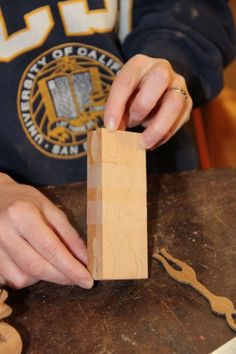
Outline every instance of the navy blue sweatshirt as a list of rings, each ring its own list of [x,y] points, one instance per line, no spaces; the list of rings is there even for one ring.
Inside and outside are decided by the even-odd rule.
[[[195,106],[199,106],[211,99],[219,92],[223,85],[222,72],[224,67],[231,62],[235,54],[235,31],[231,15],[226,1],[222,0],[197,1],[185,0],[178,1],[158,0],[126,0],[56,1],[24,0],[18,1],[0,0],[0,123],[0,171],[5,172],[18,179],[35,184],[62,184],[86,179],[86,135],[88,131],[102,125],[102,119],[106,100],[112,83],[122,64],[135,54],[140,53],[169,60],[177,72],[185,77]]]

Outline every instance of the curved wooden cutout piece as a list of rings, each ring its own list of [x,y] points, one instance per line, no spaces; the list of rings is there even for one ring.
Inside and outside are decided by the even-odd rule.
[[[22,342],[21,338],[19,334],[13,327],[8,324],[4,322],[0,322],[0,354],[20,354],[22,351]],[[3,289],[0,289],[0,320],[9,316],[12,312],[12,310],[5,302],[8,297],[8,293]]]
[[[5,302],[8,297],[8,294],[6,290],[2,289],[0,289],[0,304],[4,302]]]
[[[10,315],[12,312],[12,310],[7,304],[3,303],[4,304],[0,304],[0,320],[1,320],[9,316],[10,316]]]
[[[163,248],[159,253],[152,254],[154,258],[160,261],[170,276],[177,281],[191,286],[208,300],[211,306],[212,311],[218,315],[222,315],[226,317],[227,322],[229,326],[232,330],[236,331],[236,323],[233,317],[236,315],[236,311],[232,302],[232,301],[225,297],[217,296],[211,292],[203,285],[198,281],[195,271],[190,266],[178,259],[172,256]],[[179,270],[174,268],[168,261],[180,268]]]
[[[0,289],[0,320],[7,317],[12,313],[12,309],[6,304],[5,303],[6,299],[8,298],[8,294],[6,290],[2,289]]]
[[[21,338],[19,334],[13,327],[8,324],[4,322],[0,322],[0,354],[20,354],[22,351],[22,342]]]

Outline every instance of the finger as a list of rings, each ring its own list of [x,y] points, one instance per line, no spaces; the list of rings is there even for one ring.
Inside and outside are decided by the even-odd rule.
[[[85,264],[87,264],[87,251],[86,246],[84,242],[74,227],[70,223],[67,217],[64,212],[51,203],[51,202],[47,200],[43,207],[44,214],[47,215],[47,219],[52,227],[55,231],[62,241],[74,256]]]
[[[190,118],[191,113],[193,105],[192,99],[188,92],[186,85],[184,90],[185,92],[184,97],[185,95],[185,105],[183,110],[180,115],[178,120],[174,123],[170,130],[170,137],[174,135]],[[177,92],[175,90],[173,91],[176,95],[179,94],[181,93]]]
[[[59,284],[66,285],[73,285],[72,281],[54,267],[49,263],[34,250],[25,240],[14,233],[6,237],[2,246],[4,250],[13,261],[14,264],[25,274],[34,279],[38,281],[43,280]],[[14,247],[11,246],[14,244]]]
[[[104,115],[104,123],[107,128],[111,130],[114,130],[118,128],[121,122],[123,115],[125,111],[125,107],[130,97],[137,87],[142,78],[146,71],[150,68],[153,63],[153,61],[149,59],[148,64],[144,65],[145,56],[141,55],[136,55],[125,64],[114,81],[112,85],[106,105]]]
[[[181,113],[186,107],[187,103],[185,97],[177,92],[170,89],[163,97],[161,106],[159,110],[155,116],[152,122],[145,130],[142,134],[140,140],[140,146],[145,149],[149,149],[152,148],[164,139],[166,135],[167,135],[171,128],[178,119]]]
[[[132,103],[130,108],[129,115],[129,127],[137,126],[141,123],[156,106],[159,100],[163,94],[169,86],[172,79],[173,73],[171,66],[168,62],[163,61],[152,66],[141,82],[139,86],[139,91]]]
[[[24,216],[27,215],[28,204],[25,209],[27,210],[22,210],[22,219],[26,218],[25,223],[23,219],[22,221],[20,231],[23,238],[48,262],[61,272],[74,283],[79,285],[85,288],[91,288],[93,284],[93,279],[88,271],[68,250],[59,239],[55,233],[45,222],[46,217],[43,218],[41,214],[39,213],[37,207],[33,212],[34,218],[28,219],[29,218]]]
[[[64,212],[57,207],[47,198],[41,193],[37,190],[34,189],[33,192],[37,197],[36,199],[41,202],[38,204],[38,208],[43,210],[44,214],[48,216],[45,220],[49,225],[54,230],[61,240],[75,257],[82,261],[85,264],[87,264],[87,251],[84,242],[80,237],[78,233],[72,226],[68,220]]]
[[[0,260],[1,258],[0,265],[0,283],[4,285],[8,285],[14,288],[19,289],[33,284],[37,281],[32,277],[28,276],[17,267],[17,266],[12,260],[5,252],[5,251],[0,248]]]
[[[192,100],[189,96],[186,109],[182,112],[181,113],[170,129],[164,137],[150,149],[152,150],[158,146],[160,146],[166,143],[182,126],[190,119],[192,107]],[[150,118],[150,119],[144,121],[142,124],[143,127],[146,128],[154,121],[154,118]]]
[[[180,119],[178,119],[170,129],[166,136],[158,143],[158,146],[165,144],[185,123],[190,119],[191,112],[192,106],[192,100],[189,101],[187,109],[184,112],[180,114]]]

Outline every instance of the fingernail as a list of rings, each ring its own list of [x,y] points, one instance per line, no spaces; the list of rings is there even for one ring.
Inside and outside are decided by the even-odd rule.
[[[79,285],[83,288],[87,289],[91,289],[92,288],[94,284],[94,280],[92,278],[90,279],[81,279]]]
[[[129,120],[128,127],[131,128],[135,127],[139,124],[137,122]]]
[[[146,150],[147,147],[146,146],[145,142],[142,137],[140,137],[138,145],[139,145],[139,146],[142,150]]]
[[[116,119],[110,118],[106,125],[106,128],[111,131],[112,131],[116,130],[117,126],[116,128],[116,124],[115,120]]]
[[[139,146],[140,148],[146,150],[144,149],[148,149],[152,147],[152,141],[150,136],[149,135],[145,135],[143,133],[140,137],[139,142]]]
[[[129,118],[130,122],[137,122],[141,120],[141,115],[137,112],[132,111],[131,113],[130,111]]]

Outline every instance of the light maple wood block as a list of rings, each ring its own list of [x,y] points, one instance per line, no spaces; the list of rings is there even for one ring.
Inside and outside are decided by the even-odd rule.
[[[87,198],[88,256],[88,267],[95,280],[116,279],[139,279],[148,277],[147,226],[146,176],[146,152],[138,147],[138,141],[140,134],[122,131],[111,132],[103,128],[88,133],[88,157]]]

